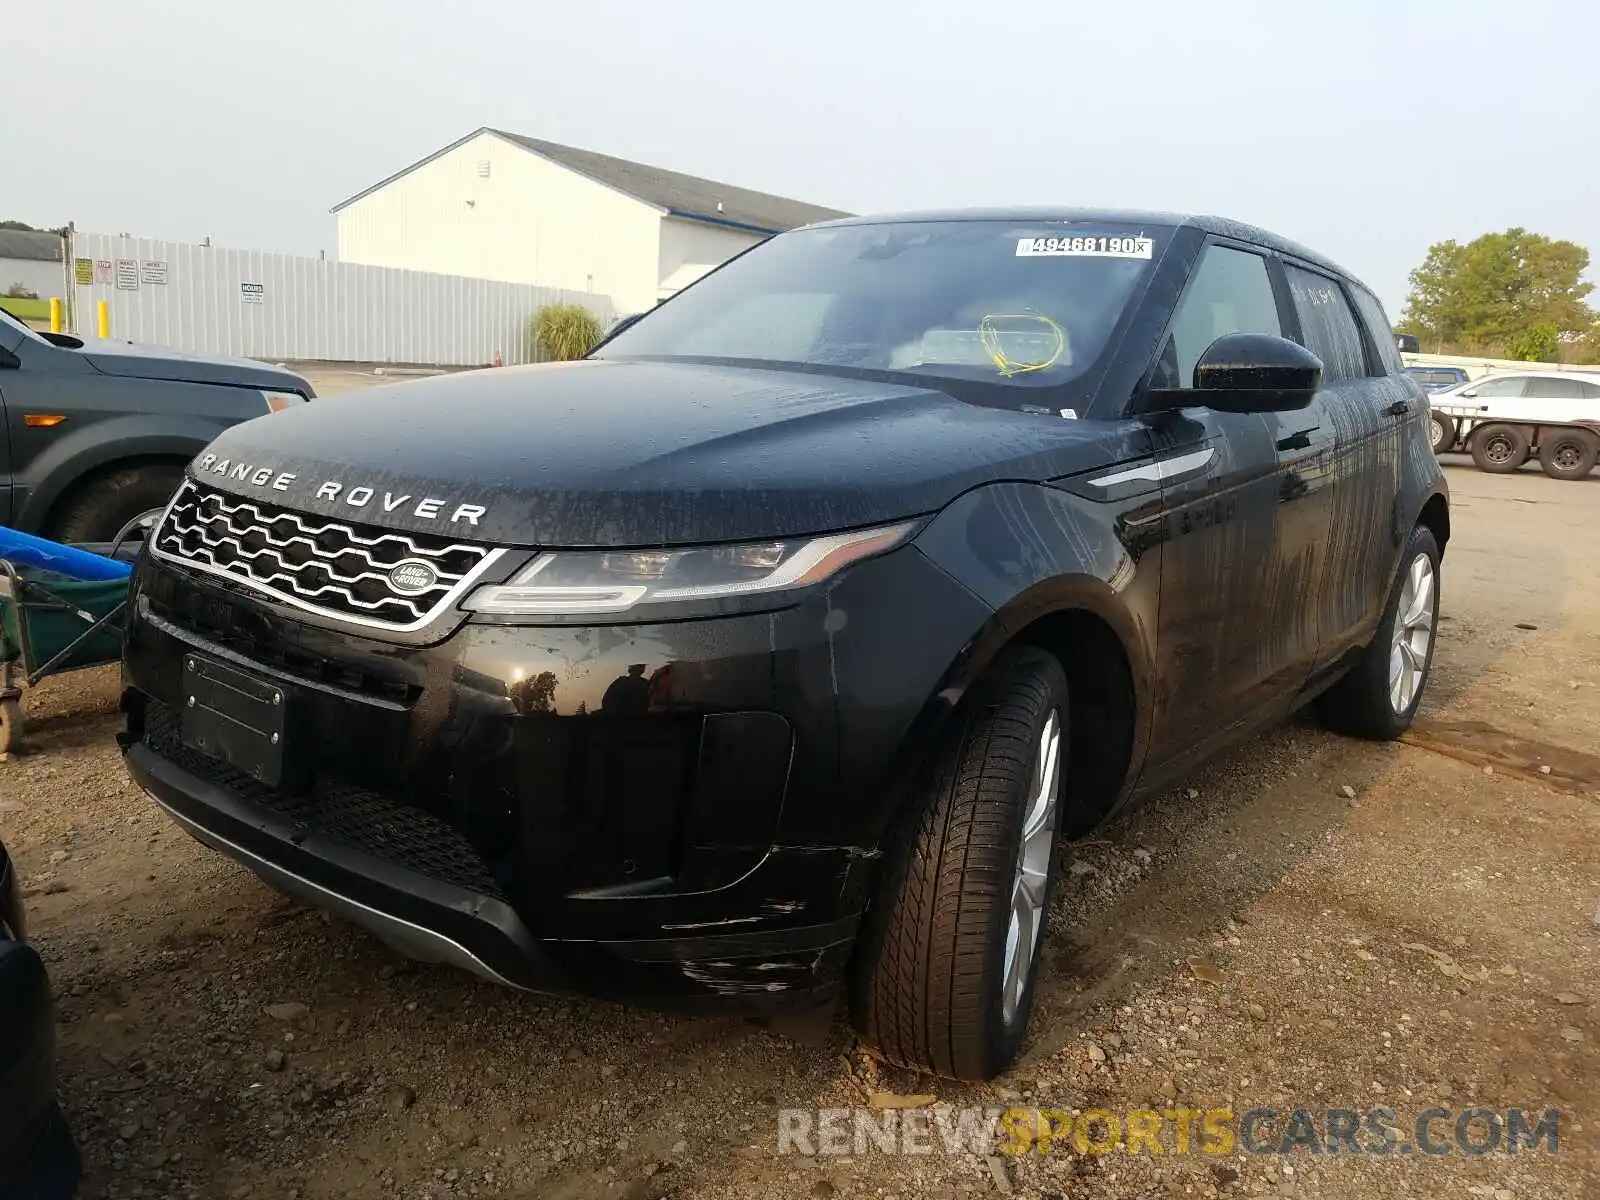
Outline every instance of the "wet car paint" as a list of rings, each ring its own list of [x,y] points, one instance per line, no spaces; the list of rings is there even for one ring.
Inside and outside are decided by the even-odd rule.
[[[512,982],[674,1000],[807,1000],[833,995],[873,884],[883,836],[970,687],[1004,645],[1019,637],[1055,648],[1070,668],[1075,644],[1109,647],[1097,675],[1072,682],[1127,712],[1125,722],[1081,721],[1069,767],[1070,832],[1081,833],[1326,687],[1372,634],[1412,524],[1426,518],[1447,535],[1444,481],[1427,442],[1421,389],[1397,370],[1324,387],[1306,408],[1288,413],[1140,412],[1173,311],[1207,245],[1242,246],[1328,273],[1337,269],[1300,248],[1230,222],[1199,222],[1176,229],[1105,365],[1039,412],[997,409],[900,382],[707,363],[597,362],[412,384],[230,430],[197,476],[228,493],[399,530],[441,532],[415,512],[415,497],[438,496],[485,510],[450,535],[512,546],[651,546],[794,535],[917,517],[913,541],[804,595],[687,607],[655,617],[504,622],[449,611],[416,633],[373,637],[149,556],[138,571],[126,662],[129,763],[137,780],[198,821],[219,821],[222,803],[149,744],[146,707],[182,704],[181,658],[192,649],[231,658],[281,683],[297,716],[295,762],[428,812],[465,837],[491,869],[504,900],[464,894],[426,898],[418,881],[355,859],[336,840],[229,801],[228,835],[330,887],[451,930]],[[486,581],[509,577],[528,557],[511,554]],[[1359,350],[1377,367],[1382,355],[1369,329]],[[362,435],[362,456],[328,454]],[[370,490],[361,507],[345,501],[352,486]],[[1289,305],[1285,333],[1301,334]]]

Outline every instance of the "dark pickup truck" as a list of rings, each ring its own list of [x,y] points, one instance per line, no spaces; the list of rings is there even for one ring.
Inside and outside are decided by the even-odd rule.
[[[82,340],[67,334],[39,334],[0,310],[0,524],[69,542],[109,541],[131,520],[160,512],[181,481],[185,464],[227,427],[304,402],[315,394],[307,381],[293,372],[254,361],[202,357],[124,342]]]

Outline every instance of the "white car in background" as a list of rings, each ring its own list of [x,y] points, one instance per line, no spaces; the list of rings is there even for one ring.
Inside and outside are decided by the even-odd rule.
[[[1592,471],[1600,457],[1600,373],[1530,371],[1496,373],[1429,395],[1434,452],[1469,451],[1480,470],[1498,473],[1514,472],[1535,455],[1546,475],[1563,480],[1582,479]]]

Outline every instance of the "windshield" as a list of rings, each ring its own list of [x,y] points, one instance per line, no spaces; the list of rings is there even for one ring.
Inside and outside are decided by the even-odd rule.
[[[1036,387],[1058,385],[1081,375],[1100,358],[1113,330],[1165,244],[1167,231],[1106,224],[990,221],[886,223],[802,229],[775,237],[703,279],[613,338],[594,357],[682,357],[859,369],[941,379]]]

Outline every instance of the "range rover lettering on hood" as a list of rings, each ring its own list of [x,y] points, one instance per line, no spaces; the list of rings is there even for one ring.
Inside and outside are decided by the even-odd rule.
[[[316,484],[310,496],[314,499],[347,506],[355,510],[370,509],[387,514],[399,514],[424,521],[452,524],[460,523],[476,527],[488,511],[484,506],[464,503],[453,504],[445,499],[376,489],[367,485],[348,486],[341,480],[325,479]],[[232,481],[245,483],[283,493],[295,492],[303,495],[311,484],[300,485],[300,473],[207,453],[195,461],[195,471],[201,474],[210,473]]]

